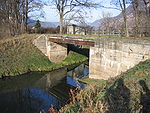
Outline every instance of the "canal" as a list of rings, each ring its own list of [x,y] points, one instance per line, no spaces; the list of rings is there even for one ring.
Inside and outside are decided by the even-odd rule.
[[[70,68],[64,68],[60,69],[50,72],[32,72],[25,74],[21,76],[11,77],[0,79],[0,113],[41,113],[39,112],[45,113],[49,113],[48,110],[52,107],[50,106],[54,106],[54,108],[58,110],[66,104],[69,103],[70,94],[70,90],[76,89],[78,87],[82,90],[85,86],[85,84],[78,81],[76,80],[82,78],[83,76],[87,76],[89,72],[88,73],[88,68],[85,64],[81,64],[76,67]]]

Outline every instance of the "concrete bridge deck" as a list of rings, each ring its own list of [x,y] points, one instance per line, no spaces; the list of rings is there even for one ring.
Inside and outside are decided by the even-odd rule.
[[[79,38],[75,38],[63,37],[51,37],[47,39],[49,40],[47,41],[49,41],[57,43],[62,43],[69,44],[82,45],[86,45],[94,47],[94,40],[90,39]]]

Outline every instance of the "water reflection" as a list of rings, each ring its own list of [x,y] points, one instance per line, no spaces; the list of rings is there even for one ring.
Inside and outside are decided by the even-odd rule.
[[[67,79],[66,83],[67,81],[67,85],[68,84],[75,87],[80,87],[78,88],[83,89],[85,86],[85,84],[74,79],[73,77],[67,76],[66,80]]]
[[[60,109],[60,107],[64,106],[68,101],[69,97],[69,93],[70,89],[74,89],[75,87],[80,86],[82,89],[86,85],[75,80],[75,77],[67,76],[67,69],[63,68],[65,69],[62,69],[47,73],[48,74],[42,73],[40,74],[36,72],[33,72],[26,75],[10,78],[6,80],[0,80],[0,113],[39,113],[40,111],[47,112],[48,112],[49,108],[53,105],[55,109]],[[76,68],[73,72],[79,78],[84,75],[88,75],[88,68],[83,67],[83,70],[80,70],[81,72]],[[78,75],[79,73],[82,75]],[[75,72],[80,72],[78,73]]]
[[[78,78],[81,78],[88,75],[89,73],[88,65],[87,67],[85,64],[82,64],[77,67],[67,72],[67,75],[72,76],[74,76]]]
[[[46,92],[42,90],[32,88],[29,88],[25,89],[17,90],[17,91],[5,94],[1,94],[0,97],[1,97],[0,100],[0,107],[1,113],[39,113],[41,111],[48,111],[48,110],[53,103],[54,106],[58,106],[59,102],[58,100],[57,102],[57,98],[52,95],[51,95]]]

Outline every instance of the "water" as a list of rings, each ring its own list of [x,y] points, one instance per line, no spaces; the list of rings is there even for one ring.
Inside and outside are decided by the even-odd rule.
[[[78,85],[82,90],[85,86],[85,84],[77,81],[75,79],[77,78],[69,76],[65,76],[70,72],[67,72],[67,69],[63,68],[65,69],[60,69],[49,73],[43,72],[42,73],[36,72],[29,73],[22,76],[13,77],[4,79],[4,80],[0,79],[0,113],[39,113],[40,111],[45,112],[47,113],[50,107],[53,105],[56,110],[60,109],[60,107],[64,106],[69,100],[70,95],[69,93],[70,89],[75,89]],[[79,76],[76,77],[80,78],[85,75],[85,77],[88,73],[88,70],[89,69],[82,65],[72,70],[71,70],[73,75],[76,74]],[[82,75],[78,75],[79,73]]]

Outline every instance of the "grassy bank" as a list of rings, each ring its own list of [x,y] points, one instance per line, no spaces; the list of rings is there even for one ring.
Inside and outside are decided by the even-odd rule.
[[[26,34],[24,35],[23,35],[12,38],[5,40],[1,40],[0,43],[0,77],[5,76],[13,76],[18,75],[31,71],[49,71],[55,69],[57,69],[61,67],[84,61],[88,58],[84,56],[77,53],[71,52],[70,52],[68,56],[65,60],[60,63],[54,63],[49,61],[47,57],[42,54],[32,43],[32,42],[38,35],[33,34],[31,35]]]
[[[150,40],[150,37],[128,37],[122,36],[112,35],[108,35],[94,34],[89,34],[85,35],[79,34],[64,34],[63,36],[71,38],[79,38],[90,39],[94,39],[99,37],[108,38],[112,38],[121,39],[125,39],[138,40]],[[57,34],[48,34],[51,36],[59,36],[59,34],[55,35]],[[62,36],[61,34],[60,36]]]
[[[140,63],[134,67],[116,78],[108,80],[95,80],[86,78],[82,80],[88,84],[85,90],[81,92],[74,97],[76,101],[73,102],[67,105],[63,108],[59,112],[72,113],[82,112],[85,113],[130,113],[128,112],[135,113],[139,113],[143,112],[144,113],[148,113],[150,110],[150,83],[150,60],[146,60],[146,61]]]

